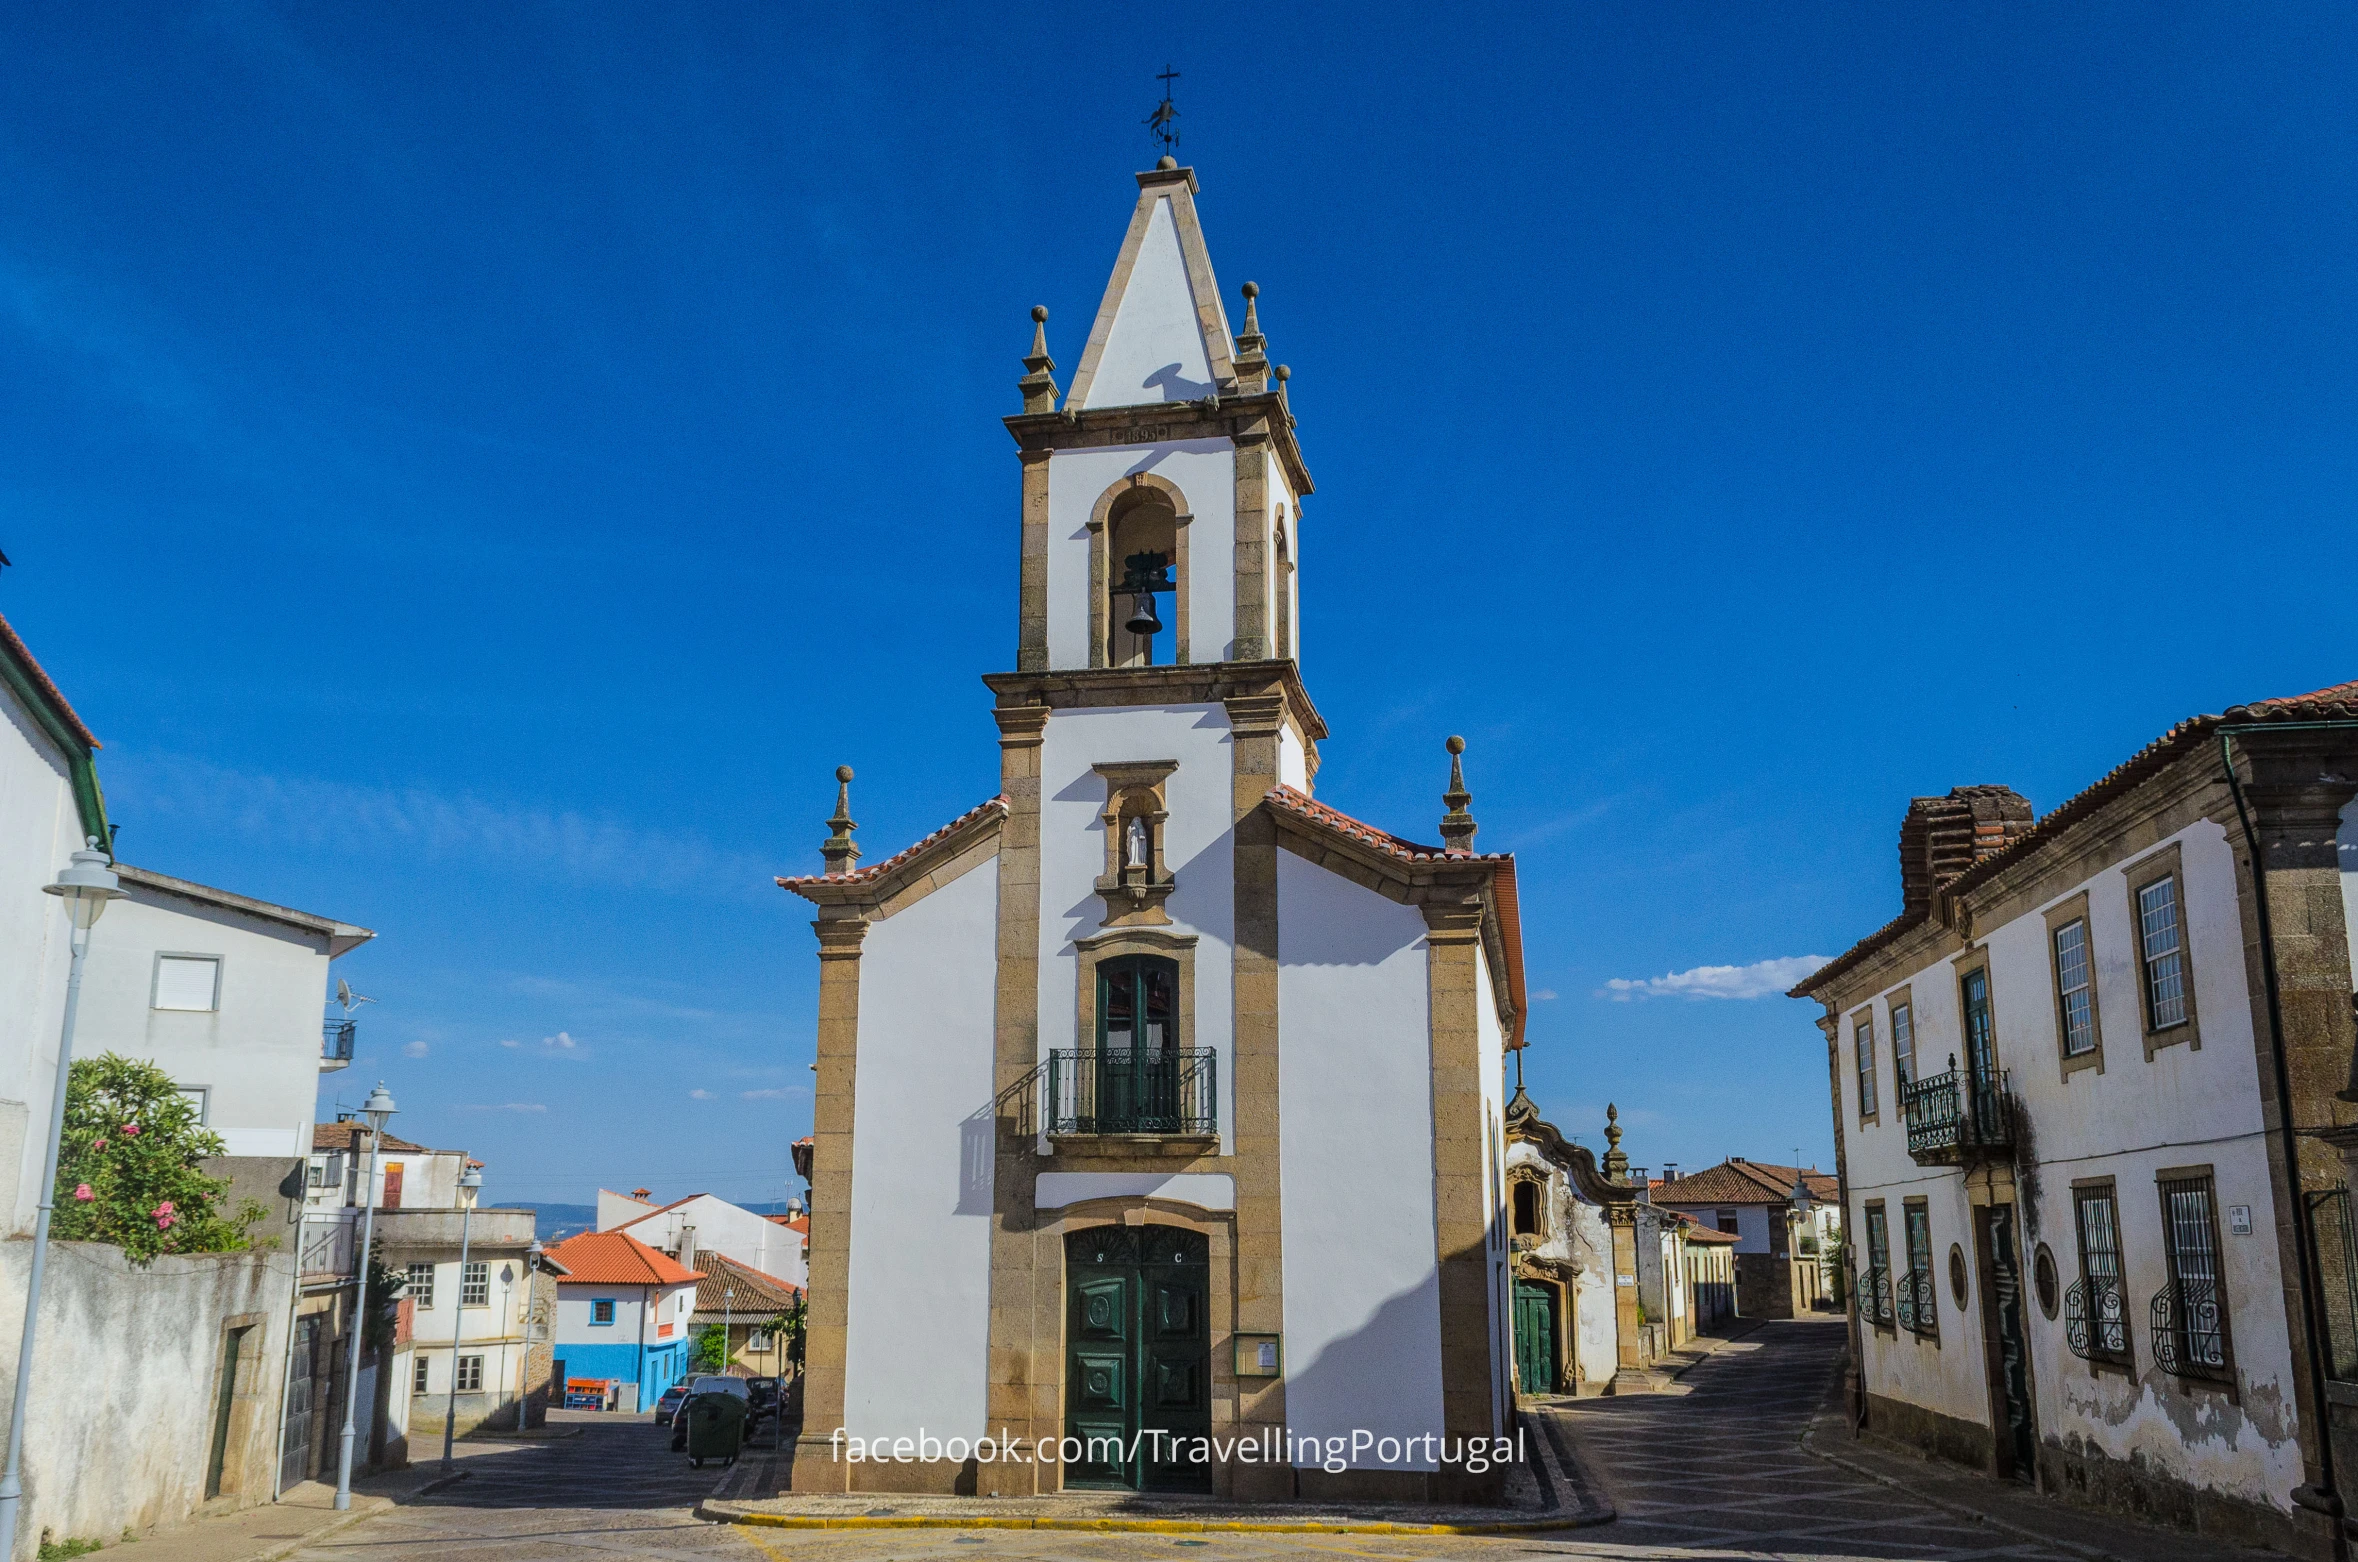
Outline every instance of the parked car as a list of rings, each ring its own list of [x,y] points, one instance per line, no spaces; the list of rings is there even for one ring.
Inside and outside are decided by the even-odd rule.
[[[751,1393],[748,1380],[721,1374],[706,1374],[692,1377],[675,1386],[682,1394],[668,1413],[658,1406],[658,1422],[672,1427],[672,1451],[685,1451],[687,1444],[687,1420],[681,1413],[689,1400],[708,1393],[725,1393],[747,1403],[750,1412]]]
[[[690,1391],[695,1379],[691,1377],[676,1382],[664,1392],[653,1407],[655,1423],[661,1426],[671,1425],[677,1411]]]

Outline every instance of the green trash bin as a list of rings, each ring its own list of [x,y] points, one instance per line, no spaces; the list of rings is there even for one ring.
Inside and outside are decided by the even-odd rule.
[[[681,1412],[687,1422],[687,1449],[694,1467],[701,1467],[707,1458],[717,1458],[733,1465],[742,1448],[748,1407],[746,1399],[732,1394],[715,1392],[695,1395],[688,1399]]]

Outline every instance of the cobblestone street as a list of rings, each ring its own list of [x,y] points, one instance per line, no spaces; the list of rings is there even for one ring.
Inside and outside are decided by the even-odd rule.
[[[1221,1559],[1321,1556],[1392,1559],[1557,1556],[1624,1559],[1888,1559],[1892,1562],[2058,1562],[2104,1554],[2144,1562],[2223,1557],[2221,1549],[2175,1534],[2115,1523],[1925,1467],[1922,1482],[1980,1497],[2052,1538],[2041,1540],[1945,1508],[1903,1484],[1812,1455],[1801,1443],[1832,1388],[1844,1341],[1839,1322],[1810,1320],[1765,1325],[1691,1369],[1679,1394],[1568,1401],[1540,1414],[1541,1425],[1594,1476],[1621,1516],[1601,1528],[1510,1538],[1220,1534],[1193,1536],[981,1529],[822,1531],[762,1529],[702,1522],[692,1510],[721,1480],[718,1471],[694,1469],[646,1422],[595,1421],[580,1436],[533,1444],[462,1445],[471,1478],[297,1553],[300,1562],[583,1562],[727,1557],[740,1562],[840,1562],[993,1556],[1039,1562],[1181,1556]]]

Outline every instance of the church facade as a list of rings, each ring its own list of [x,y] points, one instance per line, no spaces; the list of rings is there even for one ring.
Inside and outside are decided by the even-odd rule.
[[[1137,203],[1077,371],[1060,394],[1041,324],[1009,419],[1021,473],[1019,620],[1014,670],[986,675],[1001,745],[997,795],[890,859],[860,868],[844,782],[820,873],[778,881],[815,905],[820,974],[804,1429],[790,1479],[794,1490],[1031,1493],[1086,1487],[1209,1492],[1238,1498],[1489,1499],[1503,1473],[1479,1448],[1511,1430],[1512,1384],[1504,1071],[1526,1013],[1514,858],[1478,852],[1455,738],[1440,845],[1418,844],[1354,820],[1314,799],[1323,723],[1302,681],[1297,575],[1308,474],[1247,283],[1242,329],[1232,331],[1196,216],[1196,176],[1168,160],[1138,177]]]

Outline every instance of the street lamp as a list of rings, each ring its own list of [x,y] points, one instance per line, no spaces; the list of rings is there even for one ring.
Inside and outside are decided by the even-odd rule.
[[[70,864],[44,892],[64,899],[71,919],[70,961],[45,1158],[4,1463],[0,1468],[0,1558],[13,1557],[22,1497],[21,1464],[23,1434],[35,1351],[38,1310],[42,1291],[78,1003],[90,933],[109,901],[122,895],[118,878],[95,837],[89,837],[84,848],[73,853]]]
[[[364,1225],[356,1258],[357,1286],[346,1386],[346,1412],[341,1435],[337,1483],[333,1505],[336,1510],[348,1510],[351,1503],[350,1487],[361,1349],[367,1314],[369,1265],[376,1197],[376,1172],[385,1120],[399,1110],[381,1079],[362,1104],[361,1115],[367,1119],[370,1149],[364,1183]]]
[[[464,1296],[469,1249],[471,1217],[482,1182],[481,1172],[469,1165],[457,1181],[462,1204],[462,1242],[459,1263],[458,1288],[454,1302],[454,1319],[450,1376],[441,1467],[446,1474],[452,1469],[459,1352],[463,1330]]]

